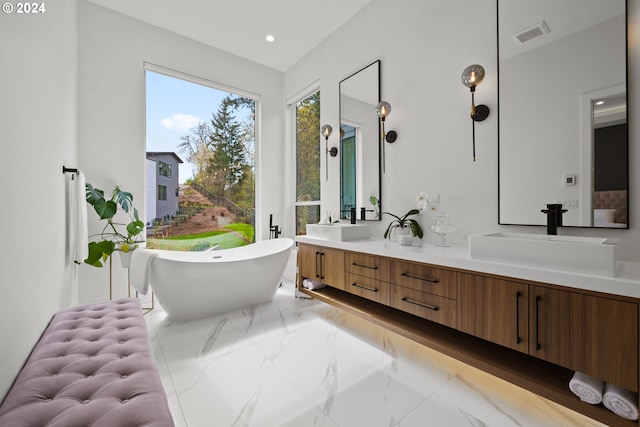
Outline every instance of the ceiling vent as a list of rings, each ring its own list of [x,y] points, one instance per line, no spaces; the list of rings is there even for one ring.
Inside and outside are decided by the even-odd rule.
[[[522,44],[542,35],[550,32],[550,28],[544,20],[543,20],[531,26],[530,26],[515,33],[511,36],[517,44]]]

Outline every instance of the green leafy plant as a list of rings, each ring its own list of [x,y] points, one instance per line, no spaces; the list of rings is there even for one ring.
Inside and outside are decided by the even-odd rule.
[[[103,191],[86,183],[86,201],[91,205],[102,220],[107,220],[101,233],[90,237],[100,236],[98,241],[88,242],[88,257],[83,262],[96,267],[101,267],[111,254],[117,249],[127,252],[137,247],[136,238],[144,229],[144,223],[139,218],[137,209],[133,207],[133,195],[116,186],[110,199],[105,199]],[[129,218],[129,223],[121,223],[115,222],[114,218],[119,211],[119,206]]]
[[[423,236],[423,231],[419,223],[414,219],[407,217],[414,215],[419,214],[420,210],[416,209],[412,209],[401,217],[391,213],[387,212],[382,212],[395,218],[388,226],[384,234],[384,238],[390,238],[393,230],[397,228],[403,228],[408,225],[411,230],[413,236],[420,238],[424,237]]]
[[[371,195],[369,199],[371,204],[373,205],[375,214],[375,218],[378,219],[380,218],[380,211],[379,213],[380,205],[380,201],[375,195]]]

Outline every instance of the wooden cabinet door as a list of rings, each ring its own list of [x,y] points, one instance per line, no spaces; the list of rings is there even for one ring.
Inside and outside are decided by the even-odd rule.
[[[528,302],[529,285],[488,277],[458,273],[458,329],[464,332],[510,348],[516,350],[527,353],[528,349],[528,339],[527,335],[528,327]]]
[[[324,248],[311,245],[299,244],[298,249],[298,272],[301,287],[302,280],[309,279],[321,282],[333,287],[344,289],[344,254],[341,250]]]
[[[634,303],[580,294],[571,294],[571,301],[572,332],[571,344],[573,351],[573,361],[572,368],[576,370],[638,393],[638,304]]]
[[[299,285],[301,288],[302,280],[307,279],[315,280],[320,277],[316,265],[316,251],[318,250],[316,247],[304,244],[298,244],[297,260],[298,270]]]
[[[321,281],[326,284],[333,287],[344,290],[345,288],[345,278],[344,251],[333,249],[321,248],[319,258],[320,261]]]
[[[566,367],[571,367],[571,305],[570,300],[571,296],[569,292],[537,286],[530,286],[529,308],[530,316],[529,347],[529,354],[538,358]]]

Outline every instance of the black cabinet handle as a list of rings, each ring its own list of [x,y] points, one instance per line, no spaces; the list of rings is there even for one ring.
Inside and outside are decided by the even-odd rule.
[[[320,277],[319,272],[318,274],[318,269],[320,265],[320,261],[319,258],[320,252],[316,251],[315,254],[316,259],[315,262],[315,277],[318,278]]]
[[[324,253],[320,253],[320,279],[324,279],[324,258],[325,254]]]
[[[352,265],[358,267],[366,268],[369,269],[376,270],[379,268],[376,266],[370,266],[359,264],[355,262],[352,262]]]
[[[411,275],[407,273],[401,273],[400,275],[408,278],[415,279],[432,283],[437,283],[440,281],[437,279],[431,279],[415,276]]]
[[[429,309],[433,311],[437,311],[440,309],[439,306],[433,305],[428,305],[412,299],[405,297],[401,299],[401,300],[410,304],[416,305],[425,308]]]
[[[372,292],[378,292],[378,289],[368,287],[355,283],[350,284],[355,287],[359,288]]]
[[[535,335],[536,351],[540,350],[541,349],[541,345],[539,341],[539,309],[541,298],[541,296],[536,296],[535,318]]]
[[[521,339],[519,333],[519,327],[520,329],[519,321],[520,311],[520,307],[519,300],[520,302],[521,292],[519,291],[517,292],[516,293],[516,343],[519,344],[521,343]]]

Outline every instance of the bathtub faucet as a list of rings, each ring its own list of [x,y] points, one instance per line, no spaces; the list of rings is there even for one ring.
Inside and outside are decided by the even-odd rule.
[[[272,214],[270,214],[269,228],[270,234],[270,239],[277,238],[278,238],[278,236],[282,234],[282,229],[277,225],[273,225],[273,223]]]

